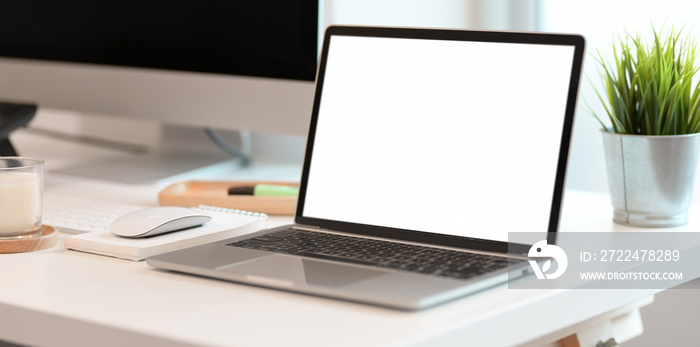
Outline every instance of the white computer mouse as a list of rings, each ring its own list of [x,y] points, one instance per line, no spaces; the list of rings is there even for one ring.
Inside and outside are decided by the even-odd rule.
[[[111,232],[116,235],[131,238],[138,238],[152,236],[169,232],[198,226],[210,221],[212,217],[202,212],[193,209],[182,207],[163,206],[143,209],[130,212],[114,220],[110,226]]]

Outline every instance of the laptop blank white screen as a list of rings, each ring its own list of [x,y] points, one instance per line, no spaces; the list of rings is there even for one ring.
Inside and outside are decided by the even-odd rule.
[[[507,242],[509,231],[546,232],[548,227],[574,53],[573,46],[338,36],[333,36],[330,43],[304,205],[302,216],[308,217]]]

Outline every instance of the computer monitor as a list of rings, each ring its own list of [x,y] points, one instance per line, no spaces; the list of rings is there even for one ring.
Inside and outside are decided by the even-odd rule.
[[[266,1],[210,0],[195,2],[154,0],[148,1],[100,1],[74,0],[61,2],[37,0],[2,3],[0,10],[0,100],[35,103],[42,107],[71,110],[83,112],[153,119],[171,124],[294,135],[306,135],[311,112],[318,50],[319,0],[272,0]]]

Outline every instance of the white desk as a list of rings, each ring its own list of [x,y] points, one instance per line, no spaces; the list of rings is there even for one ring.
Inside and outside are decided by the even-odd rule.
[[[288,345],[311,346],[419,345],[432,346],[471,346],[544,345],[622,315],[652,302],[654,290],[510,290],[504,285],[422,312],[412,313],[154,270],[143,262],[134,262],[64,250],[60,244],[54,248],[34,253],[0,255],[0,340],[38,346],[267,346]],[[25,155],[42,157],[48,161],[46,191],[111,199],[155,206],[158,186],[140,186],[60,176],[50,173],[51,167],[71,163],[71,151],[59,150],[32,135],[21,134],[15,137],[15,143]],[[610,221],[608,200],[604,196],[570,192],[565,201],[564,228],[575,230],[621,228]],[[242,179],[272,175],[283,176],[294,171],[290,168],[242,171],[237,175]],[[271,222],[277,224],[291,220],[284,217],[274,217]]]

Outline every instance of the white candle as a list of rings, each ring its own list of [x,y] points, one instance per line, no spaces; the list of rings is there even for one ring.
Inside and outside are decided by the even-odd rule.
[[[0,172],[0,236],[7,236],[28,233],[37,230],[41,224],[41,200],[42,188],[41,177],[39,174],[23,172]]]

